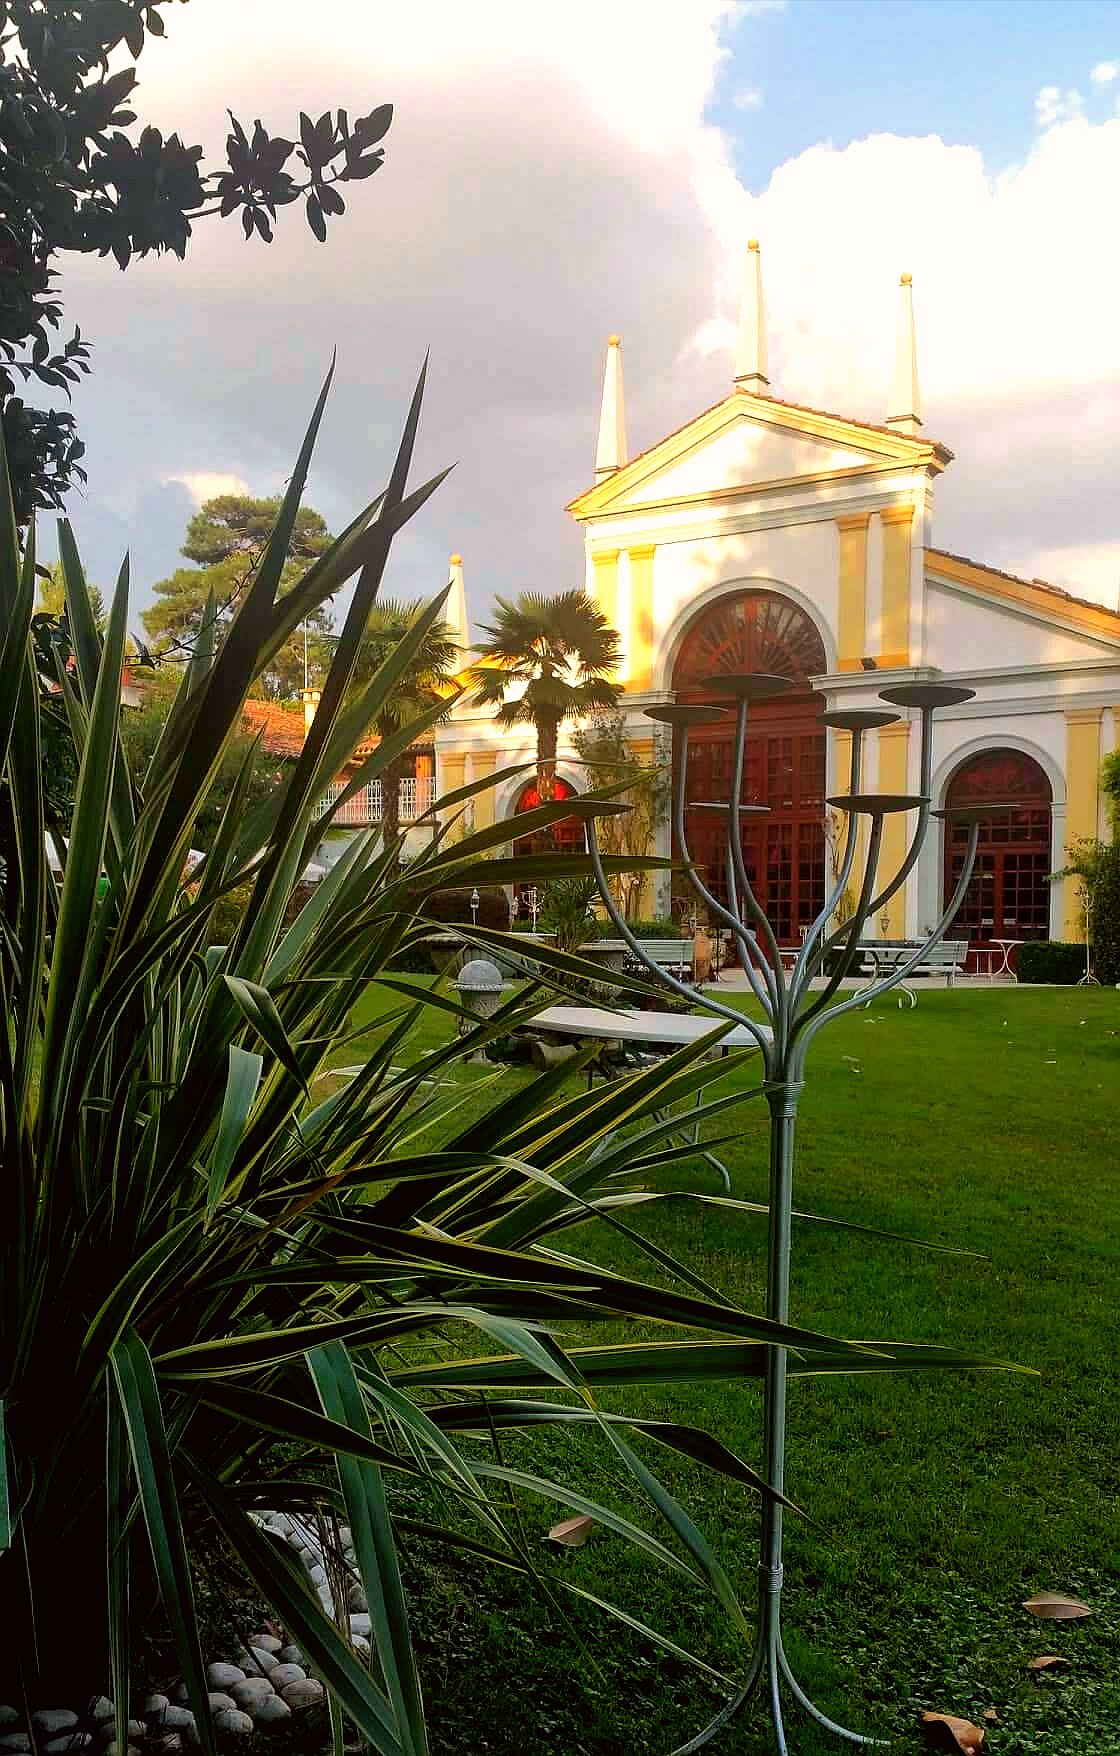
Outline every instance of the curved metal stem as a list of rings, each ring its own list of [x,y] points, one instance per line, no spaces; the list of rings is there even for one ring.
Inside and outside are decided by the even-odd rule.
[[[970,825],[969,841],[960,880],[942,916],[930,934],[905,962],[901,963],[888,977],[861,990],[849,1000],[836,1005],[820,1016],[814,1016],[816,1008],[810,1009],[795,1023],[795,1036],[799,1038],[797,1045],[797,1066],[799,1078],[809,1043],[821,1025],[871,1001],[899,985],[917,966],[932,946],[939,942],[961,906],[973,872],[979,836],[980,823]]]
[[[796,1006],[814,973],[814,949],[837,905],[844,894],[855,858],[858,840],[858,823],[849,813],[844,852],[832,891],[826,898],[825,904],[807,932],[790,978],[790,987],[793,992],[792,1008],[796,1013]],[[849,779],[849,792],[857,793],[862,770],[862,729],[852,733],[852,749]]]
[[[747,1030],[754,1038],[762,1052],[768,1075],[773,1044],[773,1034],[743,1013],[680,981],[667,970],[649,959],[619,910],[608,884],[598,843],[594,819],[590,819],[585,826],[587,846],[600,895],[614,926],[643,968],[661,984],[667,986],[694,1005],[703,1007]]]
[[[748,711],[748,702],[740,699],[737,710],[733,770],[728,813],[728,841],[738,885],[751,915],[759,929],[768,957],[767,984],[773,995],[775,1032],[783,1026],[785,978],[779,946],[770,922],[754,894],[747,871],[742,848],[738,807],[742,802],[742,796]]]
[[[816,1707],[797,1680],[787,1657],[779,1629],[777,1645],[778,1666],[782,1677],[799,1706],[820,1726],[842,1739],[857,1745],[886,1747],[888,1740],[857,1733],[833,1720]]]
[[[773,1007],[769,991],[758,979],[752,961],[752,952],[764,968],[765,960],[756,939],[737,914],[726,909],[700,880],[688,846],[685,825],[684,795],[687,778],[688,731],[687,726],[681,728],[680,760],[681,764],[680,785],[675,789],[674,808],[674,828],[680,850],[685,862],[686,879],[698,897],[713,914],[732,930],[739,944],[744,970],[755,994],[767,1016],[773,1019]],[[734,886],[728,891],[734,904]]]
[[[822,949],[825,954],[832,947],[834,939],[846,935],[847,941],[844,954],[837,968],[828,979],[825,989],[814,1002],[805,1008],[793,1022],[791,1035],[794,1040],[809,1020],[825,1012],[847,971],[869,913],[869,897],[876,875],[883,831],[884,818],[878,814],[873,820],[869,839],[867,859],[860,895],[850,925],[846,924],[843,935],[837,935],[829,938]]]
[[[762,1675],[766,1656],[764,1642],[760,1634],[755,1640],[746,1675],[735,1694],[704,1728],[685,1743],[672,1751],[669,1756],[694,1756],[733,1721],[757,1687]]]
[[[925,840],[932,808],[931,790],[932,778],[932,709],[923,709],[921,713],[922,731],[919,791],[924,800],[918,810],[918,819],[909,849],[892,880],[869,902],[867,912],[869,918],[879,911],[901,888],[916,864]],[[837,941],[837,934],[822,949],[822,955]]]

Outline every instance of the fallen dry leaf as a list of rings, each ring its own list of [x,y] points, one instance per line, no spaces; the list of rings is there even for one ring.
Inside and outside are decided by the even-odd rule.
[[[984,1712],[982,1716],[986,1723],[990,1724],[994,1724],[998,1723],[998,1715],[997,1710],[993,1707],[988,1707]]]
[[[926,1737],[934,1746],[946,1750],[964,1752],[968,1756],[981,1750],[986,1738],[985,1730],[973,1723],[955,1716],[933,1712],[924,1712],[923,1719]]]
[[[1023,1606],[1040,1619],[1063,1620],[1082,1618],[1093,1614],[1092,1609],[1081,1601],[1059,1593],[1043,1592],[1024,1602]]]
[[[578,1515],[554,1525],[548,1532],[549,1540],[563,1546],[578,1547],[583,1546],[587,1541],[594,1524],[593,1518],[588,1515]]]
[[[1043,1655],[1032,1658],[1028,1663],[1027,1669],[1034,1671],[1042,1671],[1068,1663],[1068,1659],[1060,1655]]]

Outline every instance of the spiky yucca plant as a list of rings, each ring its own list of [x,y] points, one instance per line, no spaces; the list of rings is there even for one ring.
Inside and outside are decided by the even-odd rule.
[[[502,823],[447,846],[439,836],[401,880],[395,850],[372,835],[352,847],[287,930],[284,911],[323,819],[314,808],[441,614],[437,597],[352,700],[351,673],[396,534],[434,489],[406,487],[421,398],[419,386],[386,490],[282,598],[277,592],[326,394],[324,387],[264,557],[218,652],[199,645],[142,784],[130,780],[118,726],[129,582],[123,569],[101,639],[69,527],[59,534],[75,660],[56,674],[80,775],[60,883],[47,870],[39,736],[43,683],[29,632],[35,585],[33,538],[21,546],[0,462],[0,809],[11,860],[3,880],[0,965],[6,1028],[0,1034],[0,1414],[0,1621],[20,1696],[104,1689],[115,1697],[121,1748],[139,1633],[154,1621],[172,1639],[206,1751],[212,1749],[194,1585],[198,1556],[220,1550],[288,1628],[326,1682],[334,1705],[383,1756],[423,1756],[428,1740],[396,1544],[404,1519],[392,1482],[435,1482],[479,1551],[529,1571],[534,1563],[496,1505],[512,1480],[582,1509],[562,1485],[508,1470],[479,1437],[548,1421],[594,1425],[668,1531],[665,1540],[600,1506],[601,1522],[718,1597],[728,1616],[744,1622],[727,1578],[698,1532],[625,1437],[631,1425],[755,1490],[754,1472],[709,1437],[663,1422],[636,1423],[601,1406],[601,1386],[760,1373],[773,1343],[790,1344],[810,1370],[890,1365],[899,1355],[781,1327],[738,1309],[666,1257],[687,1292],[611,1275],[550,1248],[557,1233],[597,1212],[614,1225],[651,1170],[681,1155],[655,1114],[709,1079],[698,1048],[589,1097],[547,1074],[468,1125],[438,1107],[439,1077],[458,1058],[532,1013],[534,998],[517,993],[490,1024],[436,1052],[409,1052],[409,1035],[425,1005],[455,1013],[454,1000],[392,977],[392,959],[425,931],[413,911],[428,889],[584,870],[568,856],[519,863],[489,857],[509,833]],[[284,786],[247,815],[248,757],[202,867],[186,880],[185,855],[249,688],[303,617],[357,575],[353,599],[307,743]],[[301,1570],[251,1516],[263,1506],[348,1522],[372,1619],[372,1657],[364,1663],[322,1611]],[[348,1082],[317,1086],[370,982],[396,996],[371,1052]],[[565,1327],[622,1316],[674,1326],[670,1344],[563,1348]],[[252,897],[232,944],[206,952],[208,918],[223,895],[248,884]],[[419,725],[412,719],[356,769],[351,790],[386,772]],[[573,812],[568,800],[519,821],[519,833]],[[535,949],[561,985],[579,960]],[[478,931],[477,942],[513,948],[518,941]]]

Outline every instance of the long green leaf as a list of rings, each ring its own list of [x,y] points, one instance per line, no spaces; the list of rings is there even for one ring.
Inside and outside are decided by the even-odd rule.
[[[178,1485],[174,1477],[158,1387],[151,1359],[141,1338],[132,1330],[114,1344],[110,1357],[154,1567],[191,1706],[195,1714],[199,1740],[207,1756],[213,1756],[214,1745],[191,1575],[180,1512]]]
[[[248,1572],[326,1686],[336,1696],[344,1713],[369,1741],[377,1756],[405,1756],[390,1705],[311,1595],[303,1571],[284,1546],[266,1537],[197,1458],[189,1459],[192,1476],[211,1513]]]
[[[10,1549],[12,1541],[12,1524],[9,1482],[8,1450],[6,1430],[4,1398],[0,1396],[0,1553]]]
[[[226,1092],[219,1121],[217,1137],[211,1158],[205,1217],[209,1221],[223,1193],[257,1093],[264,1061],[260,1055],[231,1044],[228,1051],[229,1057]]]
[[[424,1756],[428,1748],[419,1678],[412,1645],[408,1612],[388,1504],[379,1468],[375,1463],[339,1454],[336,1465],[347,1508],[349,1525],[362,1584],[370,1608],[372,1634],[405,1756]],[[372,1437],[367,1409],[350,1358],[340,1343],[310,1351],[307,1361],[325,1414],[367,1439]]]

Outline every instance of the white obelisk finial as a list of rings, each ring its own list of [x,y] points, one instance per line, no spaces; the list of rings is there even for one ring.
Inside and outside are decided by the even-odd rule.
[[[735,371],[735,383],[741,390],[763,395],[768,393],[767,354],[759,243],[757,239],[750,239],[749,244],[739,315]]]
[[[460,649],[460,665],[466,665],[469,661],[469,651],[471,644],[471,637],[466,604],[462,557],[460,553],[453,553],[449,561],[449,583],[451,588],[445,601],[443,617],[451,632],[451,637]]]
[[[623,466],[627,460],[621,352],[621,338],[612,334],[608,342],[595,469],[595,479],[598,483]]]
[[[894,369],[886,423],[898,431],[912,437],[916,436],[921,425],[920,404],[912,294],[912,276],[907,273],[901,275]]]

